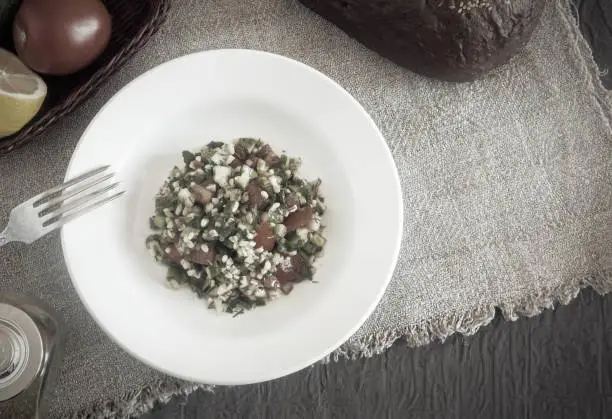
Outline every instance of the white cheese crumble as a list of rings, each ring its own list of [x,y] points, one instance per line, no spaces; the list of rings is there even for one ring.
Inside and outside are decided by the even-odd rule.
[[[252,169],[249,167],[245,165],[243,165],[241,170],[242,170],[240,175],[238,177],[234,178],[236,183],[244,189],[246,188],[251,178],[252,173]]]
[[[228,182],[228,179],[231,173],[231,168],[226,166],[215,166],[213,169],[214,176],[214,180],[219,186],[223,187],[227,186]]]

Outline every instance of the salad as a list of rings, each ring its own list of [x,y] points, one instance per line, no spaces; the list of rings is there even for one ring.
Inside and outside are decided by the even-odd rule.
[[[290,293],[296,283],[306,280],[312,281],[315,273],[314,263],[321,255],[326,243],[322,218],[326,209],[324,197],[320,193],[321,180],[309,181],[298,176],[301,160],[277,153],[268,145],[257,139],[242,138],[230,143],[211,142],[200,150],[183,152],[184,167],[174,167],[155,198],[155,211],[149,222],[153,231],[146,241],[146,245],[157,261],[167,266],[167,282],[172,287],[188,286],[214,310],[237,314],[264,304],[282,295]]]

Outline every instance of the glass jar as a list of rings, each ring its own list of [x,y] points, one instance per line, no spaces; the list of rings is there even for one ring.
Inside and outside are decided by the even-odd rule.
[[[51,388],[55,379],[62,355],[62,326],[59,315],[40,300],[34,298],[0,293],[0,418],[45,418]]]

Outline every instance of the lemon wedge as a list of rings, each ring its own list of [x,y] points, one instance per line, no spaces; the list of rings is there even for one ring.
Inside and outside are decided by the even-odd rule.
[[[37,114],[47,94],[47,87],[44,81],[21,62],[18,57],[6,50],[0,48],[0,138],[16,133]]]

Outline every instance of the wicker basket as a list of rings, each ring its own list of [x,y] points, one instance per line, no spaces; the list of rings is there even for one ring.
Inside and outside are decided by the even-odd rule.
[[[171,0],[102,0],[112,17],[113,26],[111,39],[108,46],[100,57],[88,67],[70,76],[58,77],[43,77],[48,86],[48,95],[42,108],[34,119],[19,132],[11,136],[0,139],[0,156],[33,140],[47,128],[74,109],[97,90],[108,77],[119,68],[152,37],[165,19],[170,6]],[[12,41],[10,31],[6,31],[0,35],[0,46],[12,50]]]

